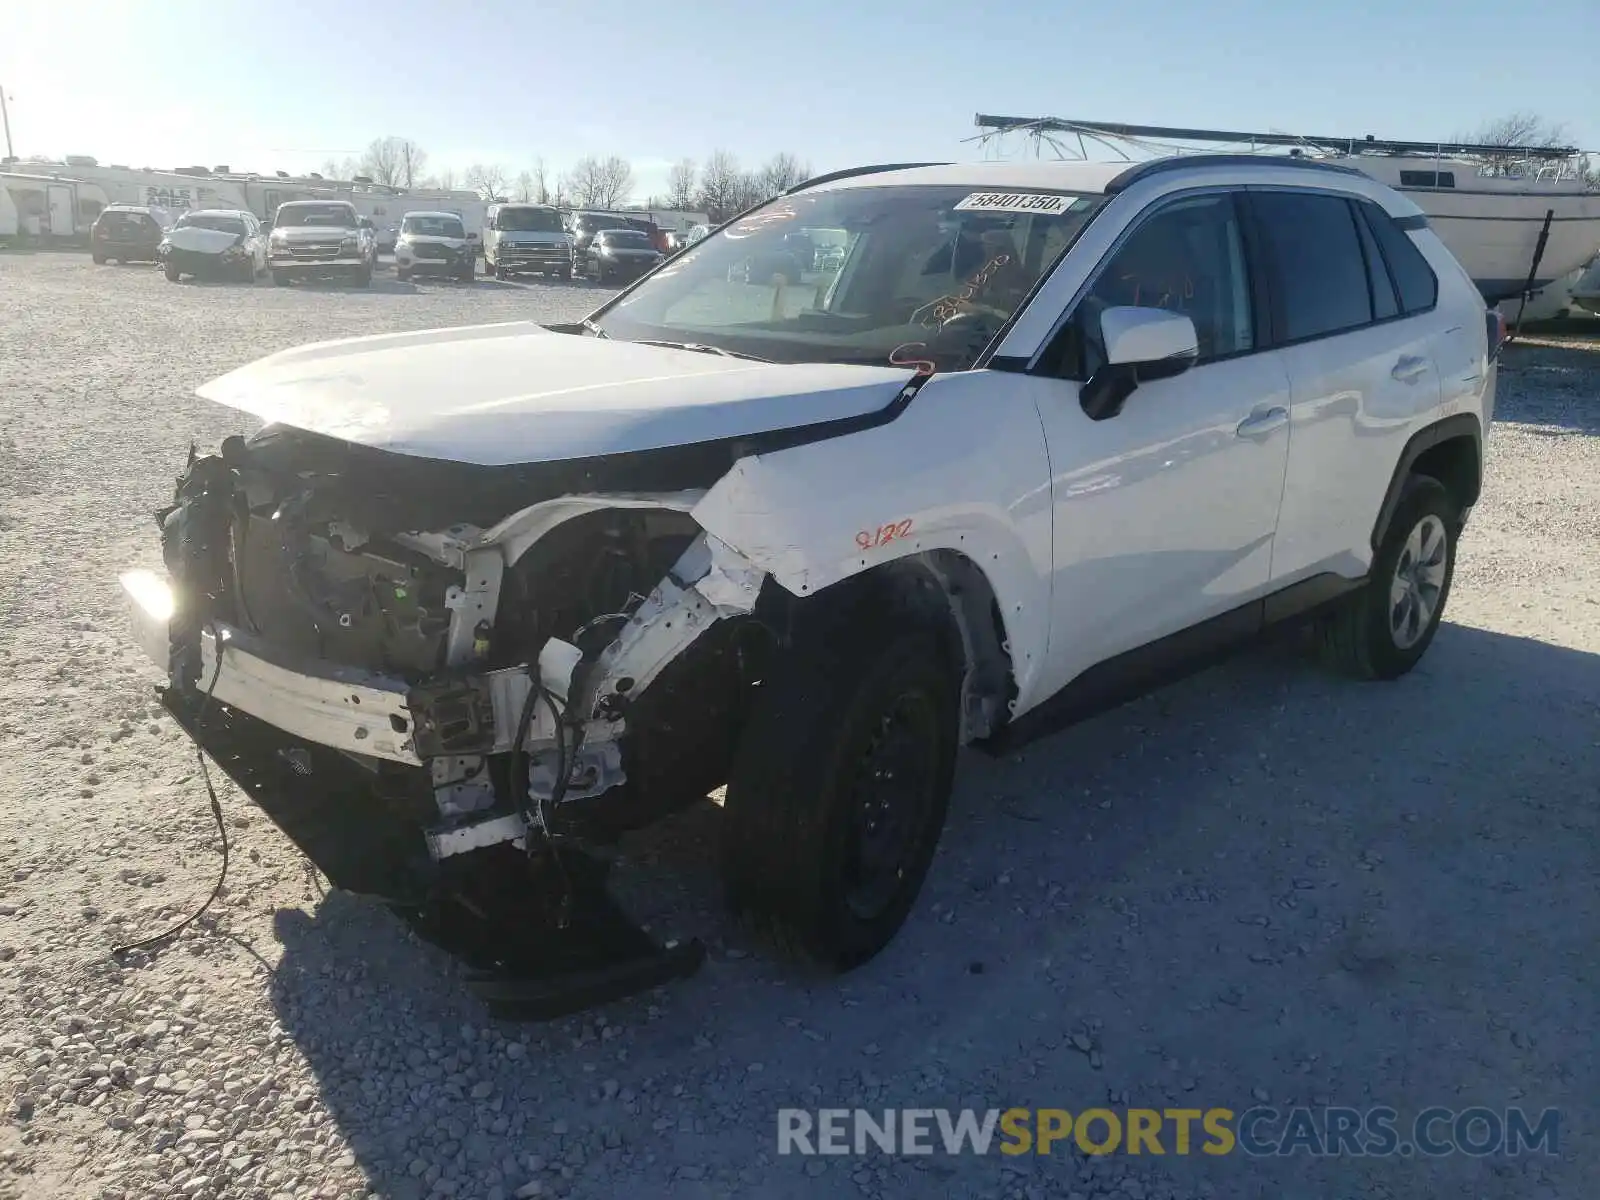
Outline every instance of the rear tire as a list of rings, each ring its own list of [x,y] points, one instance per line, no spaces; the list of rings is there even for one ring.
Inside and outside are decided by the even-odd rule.
[[[180,282],[181,274],[177,267],[169,263],[164,268],[164,272],[166,279],[170,282]]]
[[[1347,598],[1320,625],[1323,660],[1344,675],[1367,680],[1395,680],[1409,672],[1425,654],[1440,624],[1452,583],[1457,541],[1461,528],[1461,512],[1445,487],[1434,478],[1415,474],[1407,480],[1387,532],[1375,555],[1367,584]]]
[[[373,277],[373,270],[370,263],[362,268],[358,269],[354,277],[355,286],[363,288],[370,287]]]
[[[411,277],[411,273],[407,268],[396,267],[396,277],[398,281],[403,283],[409,281]]]
[[[97,265],[105,265],[108,261],[107,256],[99,253],[92,253],[92,262]]]
[[[760,693],[736,751],[727,792],[722,868],[728,904],[783,952],[834,970],[847,970],[872,958],[892,940],[910,913],[936,849],[948,806],[959,734],[958,686],[941,640],[911,614],[861,604],[789,652]]]

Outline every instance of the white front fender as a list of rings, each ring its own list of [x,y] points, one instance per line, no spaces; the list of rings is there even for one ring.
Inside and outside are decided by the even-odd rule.
[[[741,460],[691,510],[696,522],[796,596],[809,596],[876,566],[920,553],[947,549],[968,559],[984,573],[1000,607],[1017,687],[1016,713],[1032,706],[1036,673],[1044,661],[1049,636],[1053,530],[1049,465],[1038,414],[1027,391],[1004,373],[980,371],[934,378],[924,385],[903,415],[882,426]]]

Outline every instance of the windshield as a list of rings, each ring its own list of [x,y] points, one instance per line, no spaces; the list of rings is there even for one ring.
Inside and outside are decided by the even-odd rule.
[[[650,239],[645,233],[629,229],[608,229],[599,233],[597,237],[601,244],[625,248],[651,248]]]
[[[682,252],[597,318],[599,328],[613,339],[691,342],[784,362],[931,363],[940,371],[966,370],[1075,239],[1102,198],[1061,192],[995,193],[957,185],[903,185],[883,187],[856,186],[780,198]]]
[[[176,223],[176,228],[201,228],[233,234],[242,234],[246,232],[245,225],[241,218],[216,214],[192,214],[186,213],[180,217]]]
[[[275,226],[318,226],[340,228],[356,228],[356,215],[351,207],[339,204],[302,204],[282,205],[278,210],[274,222]]]
[[[408,215],[403,219],[402,232],[411,235],[434,236],[453,238],[464,238],[465,234],[463,223],[459,218],[452,216]]]
[[[499,231],[538,232],[561,233],[563,229],[559,211],[548,208],[531,207],[527,208],[502,208],[496,215],[493,228]]]

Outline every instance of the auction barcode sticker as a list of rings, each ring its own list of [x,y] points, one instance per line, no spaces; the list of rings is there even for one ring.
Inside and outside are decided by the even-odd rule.
[[[990,211],[1058,215],[1067,211],[1074,204],[1075,197],[1062,195],[1018,193],[980,192],[969,195],[953,206],[955,211]]]

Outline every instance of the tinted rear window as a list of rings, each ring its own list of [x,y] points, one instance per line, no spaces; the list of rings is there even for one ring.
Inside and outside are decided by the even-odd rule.
[[[1284,341],[1295,341],[1352,329],[1372,322],[1373,316],[1367,272],[1351,204],[1339,197],[1309,193],[1259,192],[1251,198],[1276,270],[1278,290],[1282,298],[1284,325],[1281,336]]]
[[[1432,308],[1437,300],[1438,281],[1430,265],[1406,232],[1400,228],[1388,214],[1375,205],[1364,203],[1358,206],[1379,245],[1397,290],[1402,312],[1412,314]]]
[[[131,234],[150,231],[156,229],[156,224],[148,214],[124,212],[108,212],[101,213],[99,220],[104,227],[114,232]]]

